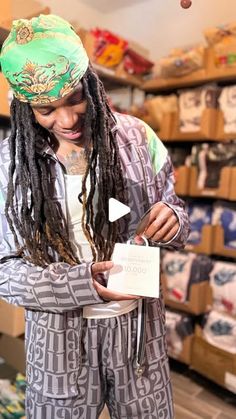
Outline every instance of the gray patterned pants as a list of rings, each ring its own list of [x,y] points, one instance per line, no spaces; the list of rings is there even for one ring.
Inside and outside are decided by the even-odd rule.
[[[28,388],[26,398],[26,419],[98,419],[106,401],[112,419],[124,418],[155,419],[174,419],[168,360],[163,336],[164,330],[164,320],[162,311],[157,301],[152,299],[148,304],[148,313],[146,347],[144,363],[144,374],[139,378],[136,374],[135,360],[136,352],[137,310],[119,317],[119,322],[116,318],[106,319],[84,319],[82,341],[83,347],[82,366],[78,381],[79,395],[69,399],[54,399],[45,397]],[[131,338],[131,354],[128,358],[128,342]],[[127,318],[130,316],[131,323]]]

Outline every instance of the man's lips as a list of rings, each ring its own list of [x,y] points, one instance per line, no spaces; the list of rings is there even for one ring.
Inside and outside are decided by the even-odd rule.
[[[61,137],[66,138],[71,140],[76,139],[78,139],[82,134],[83,133],[79,130],[75,130],[77,131],[60,132],[57,132],[56,134]]]

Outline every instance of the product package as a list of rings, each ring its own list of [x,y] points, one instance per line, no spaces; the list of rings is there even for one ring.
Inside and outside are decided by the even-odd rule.
[[[199,45],[199,46],[174,49],[170,52],[169,56],[163,58],[159,60],[160,69],[162,77],[180,77],[184,76],[204,67],[204,51],[205,51],[203,46]]]

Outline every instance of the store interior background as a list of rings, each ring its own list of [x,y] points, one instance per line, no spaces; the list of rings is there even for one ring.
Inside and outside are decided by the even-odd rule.
[[[192,6],[185,10],[180,6],[180,0],[118,0],[114,1],[106,0],[42,0],[38,1],[30,0],[12,0],[12,13],[14,20],[31,15],[45,7],[49,7],[51,12],[68,20],[77,28],[81,27],[88,30],[97,27],[107,29],[131,41],[137,42],[154,62],[167,55],[172,48],[192,45],[201,43],[206,44],[203,34],[204,30],[209,27],[231,22],[236,20],[236,0],[192,0]],[[233,383],[235,393],[226,390],[180,363],[172,360],[171,364],[176,412],[176,419],[232,419],[236,417],[236,374]],[[125,108],[130,106],[130,90],[124,87],[110,93],[113,102]],[[145,98],[144,92],[137,89],[132,97],[135,103],[140,104]],[[109,418],[108,413],[104,411],[102,419]],[[236,371],[236,357],[234,367]]]
[[[51,12],[63,17],[68,20],[77,27],[82,27],[89,30],[98,26],[112,31],[122,36],[126,39],[136,42],[145,49],[150,59],[155,61],[162,57],[166,56],[172,48],[197,44],[204,41],[203,30],[208,27],[232,21],[232,17],[236,12],[236,2],[233,0],[193,0],[191,8],[185,10],[180,7],[180,0],[133,0],[129,1],[123,0],[112,1],[106,0],[71,0],[67,1],[59,0],[41,0],[40,2],[28,0],[13,0],[13,17],[20,18],[40,9],[40,7],[50,7]],[[115,102],[124,107],[129,106],[130,102],[129,92],[125,89],[120,89],[120,91],[116,91]],[[136,91],[133,100],[135,104],[140,104],[143,100],[143,95]],[[111,92],[111,98],[114,99],[114,95]]]
[[[181,8],[179,0],[118,0],[114,1],[104,0],[41,0],[39,3],[32,0],[13,0],[13,17],[20,18],[40,9],[40,5],[49,6],[52,12],[61,16],[68,20],[88,29],[97,26],[108,29],[121,35],[125,38],[135,41],[150,51],[150,58],[155,60],[166,55],[171,48],[186,45],[190,45],[204,41],[202,31],[207,27],[221,24],[231,22],[236,14],[236,4],[235,0],[192,0],[192,4],[191,8],[185,10]]]

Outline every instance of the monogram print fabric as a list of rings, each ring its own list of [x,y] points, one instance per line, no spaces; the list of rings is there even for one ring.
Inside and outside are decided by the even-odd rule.
[[[45,269],[31,265],[16,257],[16,251],[13,238],[4,214],[4,204],[7,187],[8,169],[10,161],[9,157],[8,140],[0,142],[0,257],[2,258],[0,268],[0,297],[9,302],[26,307],[26,334],[27,378],[29,386],[29,410],[32,416],[32,399],[36,404],[47,398],[48,412],[52,409],[53,414],[49,418],[69,417],[67,412],[72,413],[75,406],[79,406],[81,394],[79,383],[82,378],[81,368],[89,378],[83,348],[94,332],[92,324],[86,333],[81,308],[86,305],[104,302],[93,288],[90,268],[90,264],[85,263],[72,267],[65,263],[55,262]],[[172,182],[173,175],[172,166],[167,156],[158,172],[154,168],[148,146],[147,132],[143,123],[137,119],[126,115],[114,114],[117,122],[113,129],[118,143],[122,168],[127,181],[131,219],[127,232],[121,218],[121,228],[120,241],[124,241],[134,233],[140,219],[148,208],[155,203],[162,200],[174,209],[180,221],[180,230],[169,245],[176,248],[181,247],[188,235],[188,220],[182,201],[175,195]],[[164,311],[161,299],[147,301],[148,322],[147,327],[147,339],[156,343],[146,345],[146,350],[153,354],[158,350],[157,356],[152,366],[153,371],[149,379],[149,385],[153,377],[153,386],[146,390],[146,395],[150,393],[150,399],[155,396],[160,415],[153,413],[148,417],[172,419],[172,403],[168,367],[165,353],[164,320]],[[46,156],[48,161],[53,202],[65,213],[65,195],[62,168],[59,163],[55,160],[49,147],[42,146],[40,153]],[[111,359],[113,374],[109,381],[118,387],[118,392],[122,392],[122,374],[127,374],[127,365],[121,368],[115,369],[114,359]],[[138,381],[130,366],[128,378],[132,381],[134,399],[140,396],[146,378]],[[117,394],[111,392],[109,396],[113,410],[120,409],[120,416],[113,417],[126,417],[124,402],[120,399],[120,405],[116,405]],[[132,413],[139,411],[141,404],[145,406],[145,398],[129,402]],[[102,326],[99,322],[98,334],[100,341],[98,345],[103,341]],[[115,330],[110,322],[107,326],[113,336]],[[156,334],[154,339],[152,332],[152,314]],[[97,380],[97,373],[87,380]],[[84,406],[83,417],[89,418]],[[64,406],[64,413],[59,409],[60,406]],[[131,335],[136,335],[135,326]],[[35,418],[48,418],[42,415]],[[83,390],[87,394],[86,384]]]
[[[173,419],[172,393],[169,374],[169,367],[163,337],[164,332],[163,317],[163,308],[160,300],[148,299],[146,349],[143,366],[144,370],[142,377],[137,377],[134,364],[136,345],[137,321],[137,309],[128,314],[120,316],[121,330],[121,351],[119,350],[118,333],[118,324],[116,318],[83,320],[82,345],[81,361],[82,365],[78,379],[78,397],[66,399],[53,399],[45,397],[29,388],[27,396],[27,408],[28,412],[27,419],[51,418],[56,419],[62,418],[67,419],[97,419],[102,410],[105,397],[112,418],[155,419],[159,418],[166,419]],[[131,316],[131,355],[128,360],[127,349],[129,336],[128,327],[128,316]]]

